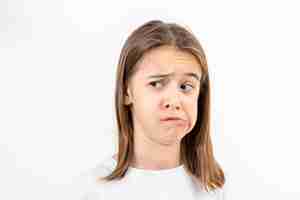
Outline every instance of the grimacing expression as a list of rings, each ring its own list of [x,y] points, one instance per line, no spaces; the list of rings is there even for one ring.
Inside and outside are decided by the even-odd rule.
[[[136,72],[129,81],[126,93],[125,104],[130,106],[132,114],[135,134],[143,134],[154,142],[164,145],[179,144],[181,140],[195,125],[197,118],[197,103],[200,90],[201,68],[197,59],[190,53],[178,50],[171,46],[160,46],[145,53],[143,57],[139,60],[136,67],[138,67]],[[176,117],[180,120],[168,120],[169,117]]]

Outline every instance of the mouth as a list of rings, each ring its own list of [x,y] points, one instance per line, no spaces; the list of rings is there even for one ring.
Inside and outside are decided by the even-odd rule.
[[[168,123],[166,124],[173,123],[179,125],[184,125],[186,124],[186,120],[181,119],[183,118],[173,117],[165,117],[167,118],[162,118],[160,121],[163,123]]]
[[[161,121],[179,121],[177,120],[185,121],[183,119],[176,117],[165,117],[167,118],[162,118]]]

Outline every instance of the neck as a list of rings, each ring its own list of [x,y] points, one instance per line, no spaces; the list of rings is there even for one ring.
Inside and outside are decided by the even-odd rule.
[[[162,169],[167,169],[174,168],[180,166],[180,143],[177,143],[169,145],[165,145],[156,143],[150,140],[143,135],[141,134],[134,134],[135,139],[134,140],[134,153],[132,165],[133,167],[143,169],[157,170]]]

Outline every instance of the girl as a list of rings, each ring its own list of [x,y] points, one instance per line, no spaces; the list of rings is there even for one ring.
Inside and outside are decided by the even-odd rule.
[[[158,20],[152,20],[137,28],[128,38],[121,52],[117,71],[115,97],[115,106],[118,129],[118,153],[106,158],[88,174],[89,186],[80,199],[98,199],[113,200],[128,199],[132,200],[139,199],[164,200],[223,199],[223,187],[225,179],[222,169],[214,158],[210,132],[210,86],[207,62],[204,52],[199,42],[191,31],[175,23],[168,23]]]

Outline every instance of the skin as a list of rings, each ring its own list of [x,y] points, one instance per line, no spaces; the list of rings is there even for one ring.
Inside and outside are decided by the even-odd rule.
[[[190,132],[196,123],[197,115],[197,101],[200,91],[200,81],[192,76],[183,75],[186,73],[194,73],[201,79],[201,70],[199,62],[192,54],[178,50],[171,46],[163,46],[149,51],[137,62],[137,70],[130,80],[127,89],[127,94],[125,104],[130,105],[133,114],[134,128],[134,161],[131,165],[136,168],[154,170],[174,168],[180,165],[180,142],[183,137]],[[183,120],[176,121],[162,122],[160,118],[170,117],[170,116],[183,118]],[[168,74],[173,73],[175,74],[162,78],[148,78],[152,75],[163,74]]]

